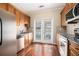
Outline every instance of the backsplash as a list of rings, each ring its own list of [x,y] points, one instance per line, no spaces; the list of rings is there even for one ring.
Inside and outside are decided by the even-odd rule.
[[[77,24],[77,28],[79,28],[79,21]]]
[[[78,27],[77,24],[67,24],[67,33],[69,34],[73,34],[74,36],[74,29]]]

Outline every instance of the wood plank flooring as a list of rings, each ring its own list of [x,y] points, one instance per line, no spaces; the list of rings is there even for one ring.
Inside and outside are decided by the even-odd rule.
[[[17,53],[18,56],[60,56],[60,54],[59,53],[56,45],[48,44],[36,43],[31,44],[28,48],[26,48]]]

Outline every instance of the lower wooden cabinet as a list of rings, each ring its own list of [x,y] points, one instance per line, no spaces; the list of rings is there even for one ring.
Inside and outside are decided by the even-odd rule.
[[[58,45],[60,45],[59,40],[60,35],[61,34],[57,33],[57,37],[56,40],[57,38],[56,44],[57,42],[57,48],[59,49],[60,46]]]
[[[33,54],[33,53],[32,49],[33,51],[32,47],[28,47],[30,48],[26,48],[21,50],[17,53],[17,56],[32,56]]]
[[[29,33],[25,35],[24,38],[24,44],[25,48],[30,47],[28,46],[32,43],[32,39],[29,39]]]
[[[79,45],[75,43],[71,42],[71,44],[69,46],[69,56],[79,56]]]

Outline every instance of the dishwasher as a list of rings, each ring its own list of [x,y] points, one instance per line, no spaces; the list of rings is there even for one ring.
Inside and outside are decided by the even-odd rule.
[[[68,45],[68,41],[67,38],[62,35],[60,35],[59,41],[60,45],[59,43],[60,48],[59,46],[59,52],[61,56],[67,56]]]

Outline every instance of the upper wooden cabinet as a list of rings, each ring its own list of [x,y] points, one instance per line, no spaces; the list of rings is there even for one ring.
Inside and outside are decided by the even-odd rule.
[[[16,10],[15,9],[12,5],[8,4],[8,11],[13,14],[15,15],[16,14]]]
[[[67,25],[66,22],[66,16],[65,16],[68,12],[70,10],[75,7],[76,3],[67,3],[61,12],[61,26],[66,26]]]
[[[0,8],[5,10],[13,14],[15,14],[15,8],[11,5],[7,3],[0,3]]]
[[[17,9],[16,11],[16,26],[19,26],[20,24],[20,13]]]
[[[23,24],[27,24],[30,25],[30,17],[26,15],[20,11],[10,4],[6,3],[0,3],[0,9],[3,9],[7,11],[7,12],[11,12],[10,13],[15,15],[16,17],[16,25],[19,26]]]
[[[26,24],[30,24],[30,17],[29,16],[25,16],[24,24],[25,23]]]
[[[61,12],[61,26],[66,26],[66,20],[65,13],[63,12]]]
[[[24,14],[21,13],[20,18],[20,25],[23,25],[24,23]]]
[[[22,14],[21,13],[20,24],[28,24],[29,26],[30,22],[30,17],[26,15]]]
[[[0,9],[8,10],[8,4],[6,3],[0,3]]]

